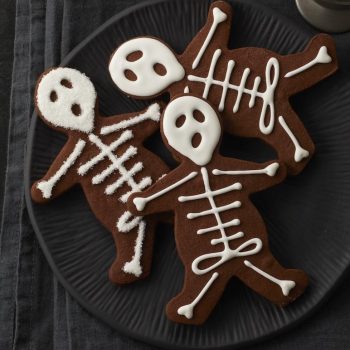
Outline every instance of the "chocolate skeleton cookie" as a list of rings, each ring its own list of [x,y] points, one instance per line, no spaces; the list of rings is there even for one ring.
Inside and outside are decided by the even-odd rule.
[[[151,217],[146,219],[134,216],[127,210],[126,203],[131,193],[143,190],[168,171],[163,161],[143,146],[144,140],[159,129],[160,107],[156,102],[141,112],[104,117],[100,116],[97,106],[97,98],[95,88],[87,76],[77,70],[68,68],[54,68],[43,73],[36,86],[35,99],[36,109],[40,117],[49,127],[68,135],[68,140],[51,165],[44,177],[33,184],[31,191],[32,198],[35,202],[42,203],[56,198],[76,184],[80,184],[91,208],[96,217],[112,234],[116,245],[117,257],[109,271],[109,277],[112,282],[124,284],[147,276],[150,271],[156,220]]]
[[[314,145],[301,121],[291,106],[289,100],[291,96],[311,86],[335,72],[337,68],[337,62],[334,43],[331,37],[323,34],[317,35],[312,39],[304,52],[284,56],[263,48],[248,47],[231,50],[227,47],[231,30],[232,9],[228,2],[216,1],[211,5],[206,23],[181,55],[177,55],[159,39],[146,37],[135,38],[122,44],[113,54],[109,66],[111,76],[117,86],[128,95],[138,98],[150,98],[167,91],[173,96],[184,92],[201,96],[217,107],[223,118],[223,124],[225,131],[239,136],[259,138],[273,147],[278,153],[279,159],[285,163],[289,174],[295,175],[303,169],[314,152]]]
[[[166,108],[161,119],[161,131],[164,142],[180,165],[143,192],[132,194],[128,201],[128,208],[135,215],[146,215],[169,211],[175,212],[175,235],[178,254],[185,267],[185,278],[182,291],[167,305],[167,315],[170,320],[181,323],[200,324],[206,320],[221,296],[228,281],[233,277],[237,277],[252,289],[274,303],[283,306],[294,300],[302,294],[308,282],[306,274],[302,271],[283,268],[272,255],[268,246],[268,239],[264,223],[259,213],[249,198],[251,194],[266,189],[283,181],[286,175],[286,169],[282,162],[270,162],[262,164],[224,157],[219,154],[219,147],[222,134],[221,122],[214,108],[206,100],[187,93],[173,99]]]

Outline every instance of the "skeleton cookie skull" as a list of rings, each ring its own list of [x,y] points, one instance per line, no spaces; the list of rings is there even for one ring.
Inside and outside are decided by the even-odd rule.
[[[110,61],[109,68],[113,80],[120,89],[129,95],[134,95],[140,97],[149,97],[158,93],[166,88],[174,82],[182,79],[185,74],[183,67],[179,64],[176,58],[168,47],[163,43],[156,39],[155,38],[137,38],[129,41],[120,46]],[[128,77],[127,72],[132,75]],[[160,70],[157,70],[157,65]]]
[[[167,108],[163,118],[163,132],[170,146],[193,161],[195,163],[199,165],[204,165],[208,163],[216,147],[221,135],[220,124],[215,112],[207,103],[200,99],[194,99],[190,96],[179,99],[175,99]],[[194,140],[197,136],[198,141]]]
[[[42,116],[49,122],[55,126],[87,133],[91,132],[94,126],[94,120],[96,97],[96,92],[93,85],[90,80],[83,74],[74,69],[66,68],[59,68],[51,70],[49,74],[44,74],[37,87],[36,100],[37,106]]]

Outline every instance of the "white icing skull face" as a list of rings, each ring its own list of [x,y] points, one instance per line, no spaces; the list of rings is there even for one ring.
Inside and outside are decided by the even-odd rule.
[[[163,126],[163,132],[170,146],[178,152],[198,165],[203,166],[210,162],[214,151],[220,139],[221,133],[221,126],[215,111],[206,101],[196,97],[186,95],[175,99],[168,105],[164,113],[162,122]]]
[[[87,133],[91,132],[94,127],[94,110],[96,99],[96,91],[90,79],[84,74],[74,69],[61,67],[51,70],[43,76],[38,85],[36,98],[37,102],[37,106],[42,116],[50,123],[57,127],[61,127],[65,129],[75,130]]]
[[[124,93],[137,97],[150,97],[158,94],[173,83],[182,79],[185,75],[184,69],[177,60],[175,56],[167,46],[160,41],[154,38],[142,37],[128,41],[120,46],[113,55],[109,65],[109,71],[114,82]]]

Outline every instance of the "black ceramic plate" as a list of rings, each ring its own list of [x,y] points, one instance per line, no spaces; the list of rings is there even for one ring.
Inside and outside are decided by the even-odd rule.
[[[29,187],[32,182],[42,176],[65,141],[63,136],[51,130],[34,116],[29,139],[26,177],[27,199],[31,219],[39,240],[49,262],[60,281],[75,298],[91,312],[125,334],[152,344],[179,349],[217,349],[227,346],[238,346],[264,338],[289,327],[302,319],[321,303],[345,273],[350,261],[350,84],[342,79],[341,69],[336,75],[293,99],[293,105],[309,131],[317,147],[317,153],[304,172],[279,186],[253,198],[264,218],[270,235],[271,249],[285,266],[301,268],[309,274],[311,282],[307,293],[288,308],[280,309],[255,294],[235,280],[231,282],[215,311],[204,326],[194,327],[175,324],[168,321],[164,311],[166,303],[182,288],[183,268],[177,256],[171,227],[161,227],[156,244],[153,270],[149,279],[123,288],[110,284],[107,278],[107,270],[114,257],[114,247],[111,236],[97,221],[89,208],[81,190],[77,188],[46,206],[39,206],[32,203],[29,196]],[[76,68],[86,73],[91,78],[97,89],[102,114],[109,115],[140,109],[143,105],[122,95],[112,83],[107,68],[110,55],[117,46],[129,38],[141,35],[160,36],[180,53],[205,21],[209,2],[204,0],[156,1],[131,9],[113,18],[87,39],[64,60],[63,65]],[[303,49],[312,34],[301,31],[287,20],[265,8],[242,1],[232,1],[234,8],[231,47],[248,46],[266,47],[284,54]],[[274,157],[273,153],[256,142],[225,137],[222,152],[240,157],[261,160]],[[159,140],[155,137],[149,146],[166,157]]]

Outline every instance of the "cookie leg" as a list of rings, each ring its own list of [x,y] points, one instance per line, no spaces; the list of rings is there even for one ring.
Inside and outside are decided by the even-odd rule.
[[[227,278],[222,276],[217,272],[213,271],[204,275],[195,275],[189,268],[185,275],[184,287],[182,291],[168,303],[166,310],[168,318],[174,322],[198,325],[204,323],[212,311],[222,294],[227,282]]]
[[[238,278],[242,280],[249,287],[272,302],[280,306],[284,306],[296,299],[303,293],[308,283],[308,277],[303,271],[294,269],[286,269],[280,265],[270,252],[266,252],[263,256],[251,256],[246,259],[242,260],[244,266],[238,274]]]
[[[142,220],[135,228],[128,232],[116,232],[113,234],[116,247],[116,258],[109,270],[109,278],[111,282],[118,284],[127,284],[144,278],[149,275],[151,268],[151,263],[153,252],[154,234],[155,225],[152,223],[147,223]]]

